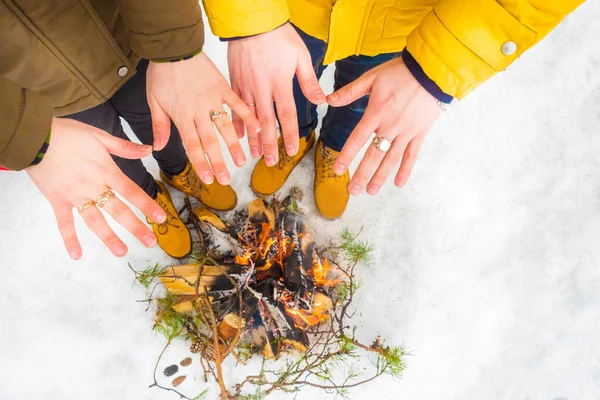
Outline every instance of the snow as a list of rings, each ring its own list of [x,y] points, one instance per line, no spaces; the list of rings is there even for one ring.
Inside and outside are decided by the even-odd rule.
[[[406,344],[412,352],[403,380],[395,381],[386,377],[351,392],[353,399],[513,399],[576,400],[597,399],[600,392],[600,248],[596,242],[600,231],[600,135],[600,60],[596,40],[600,35],[600,1],[588,1],[533,50],[444,115],[429,136],[407,189],[386,186],[378,196],[353,198],[343,219],[331,223],[318,218],[311,195],[312,177],[311,155],[293,174],[287,187],[296,184],[306,188],[307,197],[303,204],[324,242],[345,228],[363,229],[362,238],[375,243],[377,250],[372,266],[359,271],[364,283],[357,304],[360,312],[354,318],[359,337],[368,342],[379,334],[391,344]],[[2,199],[0,235],[0,400],[178,399],[174,394],[148,388],[155,360],[164,342],[150,331],[153,314],[145,312],[144,293],[133,281],[127,262],[139,269],[156,262],[169,263],[159,249],[146,250],[121,228],[115,227],[131,248],[128,257],[116,260],[78,219],[77,228],[84,247],[84,260],[72,263],[64,250],[48,203],[23,173],[0,173]],[[253,197],[248,185],[252,164],[235,172],[233,184],[243,204]],[[210,36],[206,49],[219,67],[226,72],[225,46]],[[206,387],[196,369],[179,389],[191,396]],[[182,359],[186,347],[179,344],[169,351],[164,366]],[[231,383],[242,376],[241,370],[226,366],[225,377]],[[299,393],[298,399],[329,398],[323,394],[308,390]],[[332,69],[322,78],[326,89],[331,90]],[[157,172],[153,160],[145,160],[153,173]]]

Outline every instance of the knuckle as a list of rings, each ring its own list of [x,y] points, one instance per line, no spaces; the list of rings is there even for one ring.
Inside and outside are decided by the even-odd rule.
[[[67,218],[61,217],[62,218],[57,218],[57,226],[60,231],[64,233],[68,230],[70,230],[70,228],[72,225],[71,221]]]
[[[95,213],[89,213],[83,217],[86,224],[90,227],[94,227],[98,226],[99,222],[99,216]]]
[[[296,119],[297,115],[295,109],[288,108],[284,108],[280,110],[278,110],[278,117],[280,121],[285,122],[292,122]]]
[[[212,148],[216,147],[220,147],[219,142],[216,136],[212,134],[210,135],[208,135],[202,138],[202,141],[205,147]]]
[[[130,199],[134,197],[138,194],[138,187],[133,183],[128,183],[124,185],[124,187],[120,190],[122,196],[127,199]]]

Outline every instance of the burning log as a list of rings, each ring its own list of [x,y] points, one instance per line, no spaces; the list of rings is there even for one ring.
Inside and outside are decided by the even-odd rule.
[[[220,340],[227,342],[238,336],[256,347],[268,358],[274,357],[283,352],[292,349],[303,352],[307,350],[309,343],[307,332],[310,328],[326,321],[333,306],[331,298],[325,293],[336,282],[328,280],[330,265],[318,257],[313,234],[304,223],[300,214],[291,211],[276,201],[270,204],[261,198],[248,203],[248,218],[239,226],[229,227],[210,211],[202,207],[192,210],[196,219],[236,239],[238,256],[226,256],[217,260],[219,266],[193,264],[169,267],[160,275],[160,279],[169,292],[180,297],[174,307],[178,312],[188,313],[198,309],[200,293],[208,292],[218,322],[217,330]],[[240,299],[243,306],[240,313]],[[236,289],[241,291],[236,297]]]

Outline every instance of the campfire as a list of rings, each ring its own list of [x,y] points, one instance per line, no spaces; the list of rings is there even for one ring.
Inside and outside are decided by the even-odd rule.
[[[344,395],[349,388],[369,382],[385,373],[399,377],[404,369],[405,350],[401,347],[386,347],[378,337],[368,346],[355,337],[355,328],[347,323],[355,313],[352,303],[358,284],[355,277],[355,267],[367,261],[373,248],[347,231],[342,232],[339,244],[320,249],[296,201],[297,195],[283,200],[259,198],[249,203],[246,210],[237,213],[231,222],[226,223],[205,207],[192,207],[189,198],[180,214],[189,213],[188,224],[194,227],[196,252],[187,264],[164,267],[152,266],[143,271],[134,271],[137,281],[149,291],[148,305],[154,305],[156,315],[154,329],[166,337],[167,343],[157,359],[151,386],[174,392],[182,398],[192,400],[181,392],[187,375],[176,375],[182,368],[191,368],[193,358],[186,356],[180,363],[167,366],[162,374],[172,380],[169,386],[158,382],[157,371],[166,350],[175,339],[190,340],[190,352],[197,354],[207,383],[212,379],[220,385],[220,400],[263,399],[274,391],[295,392],[305,385]],[[228,387],[223,376],[222,363],[226,361],[244,365],[255,356],[264,358],[259,371],[250,375],[244,380]],[[283,368],[271,369],[267,361],[293,354],[297,361],[284,363]],[[357,363],[360,359],[359,353],[375,356],[371,369]],[[333,377],[333,370],[343,364],[347,376],[341,381]],[[242,395],[249,390],[256,390],[252,395]],[[192,399],[205,398],[202,393]],[[166,292],[157,289],[164,286]]]
[[[314,235],[303,221],[302,215],[292,211],[286,206],[287,202],[267,204],[264,199],[260,198],[248,204],[248,216],[243,224],[230,229],[211,212],[204,208],[194,210],[196,219],[210,227],[225,233],[233,245],[235,256],[219,258],[217,265],[192,264],[168,267],[160,276],[160,280],[171,294],[177,296],[174,307],[177,311],[193,313],[197,311],[194,304],[202,293],[208,294],[219,322],[218,331],[221,341],[227,342],[238,336],[241,343],[248,343],[269,359],[289,350],[306,351],[309,345],[308,333],[314,327],[328,320],[333,304],[331,297],[332,290],[340,281],[340,272],[317,254]]]

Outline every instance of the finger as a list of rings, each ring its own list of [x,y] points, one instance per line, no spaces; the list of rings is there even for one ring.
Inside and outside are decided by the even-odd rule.
[[[169,116],[154,98],[149,96],[148,101],[151,113],[153,134],[154,136],[154,141],[153,146],[155,151],[160,151],[165,147],[169,139],[171,131],[171,121]]]
[[[184,146],[191,161],[197,173],[205,184],[212,184],[214,180],[214,175],[206,159],[205,151],[200,140],[196,125],[193,119],[189,119],[179,122],[175,122],[180,132]]]
[[[398,137],[393,141],[392,146],[388,153],[387,153],[369,182],[367,188],[367,193],[371,195],[377,194],[385,182],[393,171],[398,165],[405,149],[409,137],[403,135]]]
[[[229,185],[231,182],[231,178],[224,161],[219,141],[216,135],[212,122],[208,116],[203,117],[197,117],[195,122],[199,133],[201,143],[204,149],[206,156],[210,162],[210,165],[218,182],[222,185]],[[218,119],[228,118],[227,114],[222,110],[222,116]]]
[[[299,137],[298,122],[296,106],[293,95],[293,81],[285,83],[285,87],[281,86],[277,86],[275,89],[274,96],[277,109],[277,117],[279,121],[287,154],[292,157],[297,153],[299,145]]]
[[[299,57],[296,73],[300,88],[307,99],[312,103],[318,105],[323,104],[327,101],[325,95],[320,85],[313,66],[311,57],[309,52],[305,50]]]
[[[237,167],[241,167],[245,165],[246,159],[242,148],[240,144],[233,125],[227,114],[223,110],[222,116],[214,120],[215,125],[223,138],[230,152],[232,158]]]
[[[386,153],[378,149],[375,145],[371,144],[367,149],[363,158],[353,176],[349,185],[349,192],[353,195],[359,195],[381,163],[384,158]],[[375,135],[380,138],[384,138],[392,142],[394,138],[390,135],[378,134]]]
[[[147,247],[150,248],[156,245],[157,239],[153,232],[143,223],[136,216],[119,198],[113,198],[102,208],[109,213],[114,220],[124,227],[138,239],[143,244]]]
[[[352,161],[374,132],[378,129],[379,120],[378,111],[375,111],[371,108],[367,107],[366,112],[353,131],[344,145],[334,165],[334,170],[336,174],[341,175],[345,172]]]
[[[158,223],[163,223],[166,219],[166,213],[148,194],[135,183],[121,172],[119,168],[115,165],[106,171],[105,178],[105,184],[116,191],[126,200],[144,213],[145,216]]]
[[[328,96],[327,99],[328,104],[335,107],[345,106],[369,94],[373,83],[377,75],[371,71],[364,74],[354,81],[336,91]]]
[[[62,238],[65,248],[72,260],[79,260],[82,255],[82,250],[81,245],[78,239],[74,225],[74,221],[72,207],[65,202],[60,201],[56,204],[52,204],[53,210],[57,223],[58,228]]]
[[[108,225],[103,215],[97,207],[89,207],[81,212],[80,214],[88,228],[107,246],[116,257],[124,257],[127,253],[127,247],[117,236]],[[83,204],[90,200],[80,199],[80,203]],[[114,201],[113,197],[110,201]]]
[[[251,130],[247,130],[248,138],[248,142],[251,156],[256,159],[262,155],[262,145],[260,139],[260,131],[249,129]],[[244,137],[245,125],[242,119],[234,112],[232,112],[232,121],[236,130],[239,139]],[[256,115],[256,106],[254,103],[254,98],[249,91],[245,90],[243,94],[241,94],[241,99],[246,103],[253,114]]]
[[[253,130],[256,134],[261,132],[261,126],[253,110],[243,101],[231,90],[227,90],[225,94],[223,99],[224,103],[228,105],[235,114],[243,121],[249,132]]]
[[[233,111],[232,112],[232,122],[238,138],[240,139],[244,137],[246,129],[245,130],[245,125],[242,119]],[[234,83],[233,78],[232,80],[232,89],[236,94],[237,95],[241,97],[241,92]],[[255,110],[251,107],[251,111]]]
[[[407,182],[411,174],[417,159],[418,155],[423,143],[424,139],[424,135],[419,135],[412,140],[408,145],[405,150],[402,158],[402,162],[399,170],[395,178],[395,185],[399,187],[403,187]]]
[[[265,163],[268,166],[274,166],[278,161],[278,146],[277,142],[278,138],[277,132],[276,121],[273,106],[273,100],[270,93],[263,92],[254,97],[256,98],[257,115],[262,129],[260,137]]]
[[[133,143],[133,142],[115,137],[104,131],[97,129],[94,132],[95,136],[106,148],[109,153],[127,159],[140,159],[149,156],[152,152],[152,147],[147,145]]]

